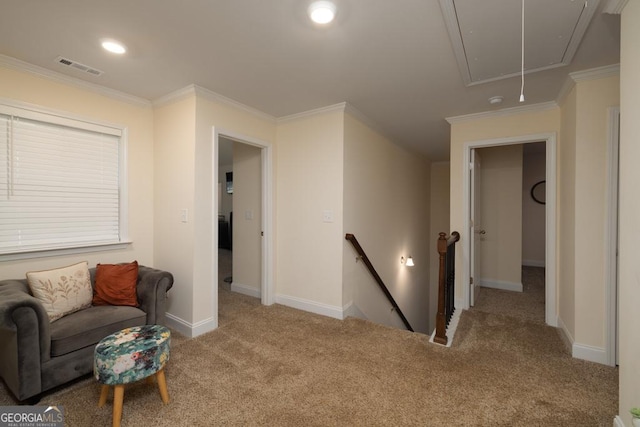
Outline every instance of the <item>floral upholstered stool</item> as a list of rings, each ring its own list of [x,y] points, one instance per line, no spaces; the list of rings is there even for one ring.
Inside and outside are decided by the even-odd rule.
[[[106,337],[97,344],[94,353],[94,376],[99,383],[103,384],[98,406],[102,407],[106,402],[110,386],[114,386],[113,421],[113,426],[119,426],[121,421],[124,392],[124,385],[147,378],[151,381],[155,375],[162,400],[166,405],[169,401],[164,370],[164,366],[169,359],[170,349],[170,329],[160,325],[146,325],[142,326],[127,328]]]

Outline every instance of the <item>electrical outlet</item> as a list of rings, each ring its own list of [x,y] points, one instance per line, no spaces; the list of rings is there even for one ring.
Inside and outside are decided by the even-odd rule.
[[[327,223],[331,223],[334,222],[334,215],[332,210],[324,210],[322,213],[323,218],[323,222]]]

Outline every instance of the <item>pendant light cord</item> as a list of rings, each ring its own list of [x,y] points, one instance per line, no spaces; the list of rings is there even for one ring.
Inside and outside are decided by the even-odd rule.
[[[521,92],[519,101],[523,103],[525,99],[524,96],[524,47],[525,31],[524,27],[525,23],[525,15],[524,6],[525,0],[522,0],[522,5],[521,28],[521,84]]]

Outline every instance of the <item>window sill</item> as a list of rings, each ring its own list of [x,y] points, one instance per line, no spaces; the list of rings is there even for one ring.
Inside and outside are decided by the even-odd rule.
[[[48,257],[79,254],[86,253],[113,250],[125,249],[134,242],[130,241],[125,241],[123,242],[100,244],[91,244],[86,246],[69,248],[29,250],[31,251],[0,254],[0,262]]]

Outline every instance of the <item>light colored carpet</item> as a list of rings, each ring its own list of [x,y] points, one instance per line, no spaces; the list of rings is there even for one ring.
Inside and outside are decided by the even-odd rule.
[[[341,321],[277,305],[265,307],[256,299],[229,292],[227,296],[221,291],[221,322],[217,330],[194,339],[188,339],[174,332],[166,373],[171,402],[164,406],[155,386],[144,382],[126,387],[122,426],[212,426],[216,425],[333,426],[610,426],[617,411],[618,369],[574,359],[566,352],[554,328],[520,318],[475,310],[462,312],[453,347],[446,348],[428,343],[428,337],[351,318]],[[111,422],[111,400],[104,408],[98,408],[99,387],[93,379],[86,379],[43,397],[41,404],[64,405],[68,426],[108,426]],[[0,405],[14,404],[5,391],[0,390]],[[222,306],[230,313],[223,317]]]
[[[502,314],[521,319],[543,324],[545,324],[545,269],[538,267],[522,267],[522,277],[523,293],[489,288],[481,288],[480,295],[474,309],[488,313]]]

